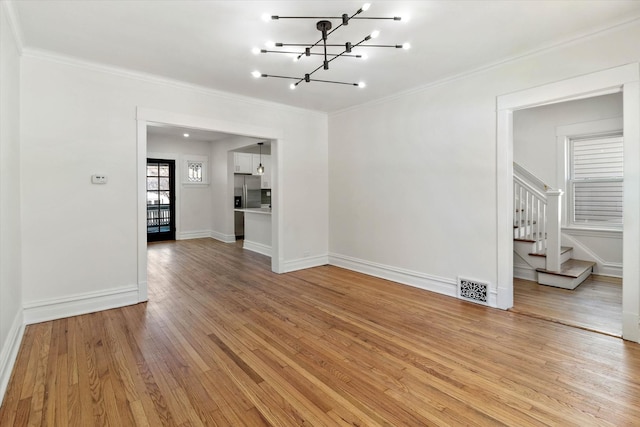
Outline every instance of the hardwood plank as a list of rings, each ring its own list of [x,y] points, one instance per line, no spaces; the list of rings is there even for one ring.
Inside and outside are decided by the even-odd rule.
[[[511,310],[515,312],[576,327],[620,337],[622,330],[622,284],[621,279],[593,275],[574,290],[569,290],[541,285],[534,282],[514,278],[514,306]]]
[[[542,320],[533,315],[492,309],[327,265],[280,275],[271,273],[269,258],[209,239],[149,244],[149,303],[28,326],[0,414],[0,425],[22,425],[262,426],[503,425],[534,426],[550,425],[611,426],[640,424],[640,346],[614,337]],[[568,305],[575,305],[575,319],[582,319],[620,304],[615,284],[599,279],[581,284],[585,299],[574,291],[544,287],[558,292],[546,312],[566,312]],[[516,286],[516,306],[536,305],[541,297],[534,288],[522,294]]]

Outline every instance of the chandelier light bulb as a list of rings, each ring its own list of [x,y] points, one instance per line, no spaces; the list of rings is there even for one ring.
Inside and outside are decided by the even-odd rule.
[[[406,50],[410,49],[411,47],[410,43],[403,43],[402,48]]]
[[[263,13],[265,14],[262,14],[261,19],[265,22],[269,22],[271,19],[271,14],[267,13]]]
[[[362,81],[358,83],[358,87],[361,88],[365,88],[366,86],[365,82],[362,82]]]
[[[261,72],[256,70],[257,71],[254,71],[250,74],[254,77],[257,78],[261,77],[262,73]]]
[[[261,52],[260,48],[256,47],[252,48],[251,52],[255,55],[257,55]]]
[[[376,30],[374,30],[371,34],[371,38],[375,39],[376,38],[380,35],[380,31]]]
[[[270,49],[275,48],[276,45],[275,42],[271,41],[267,41],[266,43],[265,41],[265,46]]]
[[[371,4],[370,3],[366,3],[361,7],[362,11],[366,11],[370,8]]]
[[[289,87],[292,91],[293,90],[296,88],[296,85],[293,83],[291,83]]]

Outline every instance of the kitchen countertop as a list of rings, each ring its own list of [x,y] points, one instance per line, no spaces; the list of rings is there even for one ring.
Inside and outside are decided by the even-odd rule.
[[[234,209],[234,211],[239,212],[262,214],[271,215],[273,209],[269,208],[245,208],[243,209]]]

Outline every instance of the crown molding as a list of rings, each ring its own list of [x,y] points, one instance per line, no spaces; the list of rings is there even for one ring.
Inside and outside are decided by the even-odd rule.
[[[1,1],[0,4],[6,14],[10,29],[16,43],[18,52],[22,54],[24,50],[24,38],[23,34],[22,29],[19,23],[16,12],[13,5],[13,1]]]
[[[524,59],[531,58],[551,52],[609,33],[634,25],[640,21],[640,16],[635,16],[617,23],[599,28],[576,35],[571,36],[528,51],[523,53],[518,54],[456,74],[410,89],[385,97],[339,110],[334,111],[329,113],[329,116],[336,116],[363,108],[383,104],[407,96],[420,93],[436,87],[467,78],[471,76],[496,69],[508,64],[517,62]]]
[[[126,78],[165,86],[189,91],[255,106],[271,109],[277,109],[286,112],[293,112],[318,116],[326,118],[328,113],[321,111],[292,106],[214,89],[204,86],[194,84],[153,74],[136,71],[121,67],[112,66],[97,62],[90,61],[70,56],[47,50],[26,47],[22,49],[22,57],[50,61],[73,67],[89,70]]]

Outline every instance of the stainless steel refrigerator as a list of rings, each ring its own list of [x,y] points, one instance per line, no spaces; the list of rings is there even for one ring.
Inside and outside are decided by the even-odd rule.
[[[248,208],[261,208],[261,176],[234,174],[234,207],[243,209]],[[235,232],[236,238],[244,237],[244,213],[235,211],[234,213],[235,221]]]

